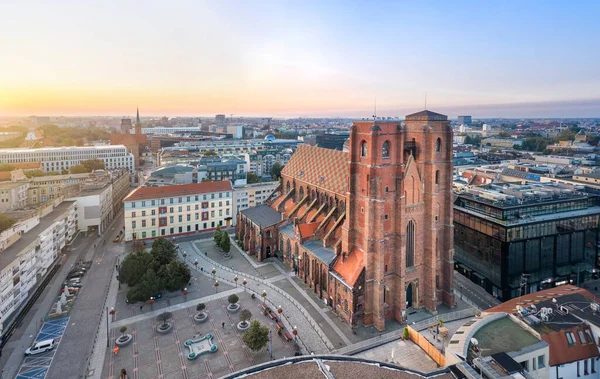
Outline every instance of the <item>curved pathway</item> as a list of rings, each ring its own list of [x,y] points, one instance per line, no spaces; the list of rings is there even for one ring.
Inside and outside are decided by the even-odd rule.
[[[195,245],[196,241],[182,242],[178,243],[182,249],[179,251],[194,252],[193,256],[188,255],[184,260],[191,266],[206,276],[213,277],[212,273],[202,270],[194,265],[193,262],[196,258],[200,264],[197,266],[216,268],[217,272],[216,279],[235,286],[234,277],[239,276],[238,285],[241,285],[242,277],[248,281],[246,288],[260,296],[263,290],[267,290],[267,296],[266,301],[274,310],[277,306],[281,306],[284,310],[282,320],[287,330],[291,331],[293,326],[297,326],[298,330],[298,337],[300,344],[307,352],[322,353],[331,351],[335,348],[332,343],[319,326],[312,318],[305,308],[293,298],[282,290],[274,285],[270,281],[245,273],[236,271],[222,265],[209,258]]]

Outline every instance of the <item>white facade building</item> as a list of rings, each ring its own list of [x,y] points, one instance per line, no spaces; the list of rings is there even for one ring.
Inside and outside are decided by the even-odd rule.
[[[257,206],[264,203],[275,190],[280,183],[276,181],[264,182],[234,187],[234,192],[233,199],[234,197],[233,214],[233,223],[236,222],[238,212],[251,207]]]
[[[157,135],[168,135],[178,133],[183,133],[200,132],[201,130],[200,126],[192,127],[187,126],[183,127],[158,127],[142,128],[142,134]]]
[[[45,275],[67,243],[73,239],[77,228],[76,202],[65,201],[59,204],[55,204],[43,210],[41,215],[26,221],[11,229],[5,240],[11,242],[0,254],[0,332],[9,325],[11,320],[33,291],[34,287]]]
[[[141,187],[132,192],[124,199],[125,213],[125,240],[127,241],[192,233],[214,229],[218,226],[230,226],[233,215],[233,189],[229,180],[223,181],[207,182],[179,185],[155,187]]]
[[[0,164],[8,164],[30,162],[42,162],[42,167],[45,172],[61,172],[68,169],[72,166],[80,163],[85,160],[94,159],[102,160],[105,164],[106,169],[126,168],[132,173],[135,168],[135,160],[133,154],[123,145],[104,145],[100,146],[83,146],[61,147],[52,147],[33,149],[20,148],[0,149]]]

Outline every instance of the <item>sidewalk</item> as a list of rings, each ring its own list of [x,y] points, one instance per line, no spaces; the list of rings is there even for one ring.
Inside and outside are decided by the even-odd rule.
[[[5,378],[11,378],[15,377],[23,359],[23,350],[26,349],[36,336],[41,326],[40,320],[46,316],[51,308],[55,300],[55,295],[60,291],[64,279],[71,268],[77,261],[83,257],[85,252],[91,249],[94,243],[98,244],[101,238],[91,239],[87,239],[81,235],[71,245],[72,248],[71,255],[65,255],[63,259],[62,266],[48,285],[32,309],[37,308],[33,317],[25,327],[24,332],[20,333],[16,332],[10,339],[3,349],[2,353],[3,357],[9,356],[6,362],[2,364]],[[22,325],[19,329],[23,328]]]
[[[272,306],[276,307],[281,305],[284,310],[283,324],[290,323],[285,327],[291,330],[293,326],[298,326],[299,338],[305,345],[307,351],[316,352],[327,352],[333,349],[334,346],[318,324],[314,322],[304,307],[283,291],[264,279],[249,275],[241,274],[248,282],[247,288],[260,294],[263,290],[267,290],[268,294],[266,300]],[[188,261],[193,262],[195,258],[200,262],[206,262],[201,265],[208,267],[215,267],[218,272],[218,279],[227,281],[229,283],[234,283],[233,278],[239,273],[212,260],[197,248],[195,243],[186,243],[183,247],[188,254]],[[191,251],[195,252],[195,255],[189,256]]]

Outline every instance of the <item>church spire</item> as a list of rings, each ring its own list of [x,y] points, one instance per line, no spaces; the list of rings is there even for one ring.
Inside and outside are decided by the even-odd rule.
[[[140,120],[139,111],[139,107],[137,107],[137,113],[136,120],[136,124],[141,124]]]

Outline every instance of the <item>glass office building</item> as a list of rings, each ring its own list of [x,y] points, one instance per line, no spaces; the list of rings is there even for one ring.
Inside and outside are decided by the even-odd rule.
[[[600,213],[600,196],[577,191],[574,186],[549,184],[505,185],[492,184],[487,186],[471,188],[459,194],[454,203],[455,269],[503,301],[528,293],[566,283],[578,285],[597,276],[598,254],[598,224]]]

